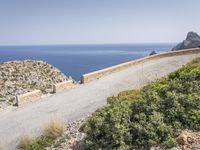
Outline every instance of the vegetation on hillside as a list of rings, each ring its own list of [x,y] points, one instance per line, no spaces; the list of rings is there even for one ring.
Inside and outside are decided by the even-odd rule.
[[[176,71],[163,78],[153,82],[138,91],[133,90],[120,93],[117,97],[108,97],[108,105],[97,110],[83,125],[81,129],[86,133],[86,137],[84,141],[84,148],[88,150],[101,149],[149,149],[153,146],[158,145],[168,148],[175,146],[176,142],[175,138],[178,132],[184,129],[200,130],[200,58],[198,58]]]

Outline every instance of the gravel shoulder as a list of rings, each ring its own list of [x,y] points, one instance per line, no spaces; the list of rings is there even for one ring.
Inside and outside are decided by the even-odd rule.
[[[9,149],[14,149],[20,136],[26,133],[26,134],[39,135],[41,130],[41,127],[51,119],[54,118],[59,118],[63,119],[66,123],[74,121],[90,114],[100,107],[106,104],[106,99],[108,96],[115,95],[121,91],[131,89],[137,88],[141,87],[155,79],[162,77],[175,70],[190,61],[194,58],[200,55],[194,54],[189,54],[191,55],[176,56],[158,59],[149,61],[109,75],[98,80],[85,84],[79,85],[75,88],[68,91],[56,94],[45,98],[40,101],[33,103],[28,104],[24,106],[18,108],[0,112],[0,143],[7,145]]]

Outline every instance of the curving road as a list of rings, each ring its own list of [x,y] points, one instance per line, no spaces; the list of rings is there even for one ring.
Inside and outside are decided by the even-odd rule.
[[[155,79],[162,77],[175,70],[190,61],[194,58],[200,55],[194,54],[189,55],[175,56],[164,58],[159,58],[155,60],[151,60],[142,64],[137,65],[121,71],[116,73],[111,74],[98,80],[85,84],[79,85],[75,88],[69,91],[64,92],[53,95],[49,97],[44,98],[43,100],[28,104],[24,106],[10,110],[0,112],[0,143],[4,144],[10,149],[14,149],[18,141],[18,139],[21,135],[26,134],[39,135],[41,127],[51,119],[56,117],[64,119],[65,122],[70,122],[83,117],[93,112],[98,108],[106,104],[106,98],[109,96],[114,95],[121,91],[140,87]]]

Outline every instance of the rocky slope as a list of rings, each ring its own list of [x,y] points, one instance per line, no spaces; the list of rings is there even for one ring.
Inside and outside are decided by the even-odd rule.
[[[187,35],[186,39],[182,42],[180,43],[171,50],[178,50],[192,48],[196,48],[200,46],[200,37],[197,33],[193,32],[189,32]]]
[[[53,84],[68,80],[68,77],[67,77],[59,70],[51,65],[47,64],[48,63],[41,61],[25,60],[23,61],[13,61],[5,62],[0,64],[0,108],[6,107],[8,105],[12,105],[16,95],[22,94],[37,89],[41,90],[44,93],[48,93],[52,91],[52,88]]]

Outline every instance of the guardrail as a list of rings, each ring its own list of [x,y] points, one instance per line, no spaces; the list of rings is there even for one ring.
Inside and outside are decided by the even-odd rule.
[[[68,80],[60,83],[56,83],[58,84],[53,85],[53,93],[56,93],[61,92],[65,90],[71,89],[75,87],[75,85],[73,81],[74,80]]]
[[[158,54],[153,55],[145,57],[135,60],[124,63],[110,67],[100,70],[89,73],[82,75],[81,79],[81,83],[87,83],[91,81],[95,80],[110,74],[127,68],[131,66],[146,62],[147,61],[159,58],[174,56],[184,55],[189,54],[195,54],[200,53],[200,48],[195,48],[191,49],[188,49],[176,51],[163,52]]]
[[[26,104],[26,103],[35,101],[41,99],[42,93],[40,90],[35,90],[24,94],[18,95],[16,97],[16,101],[15,105],[17,106]]]
[[[149,56],[145,57],[135,60],[124,63],[110,67],[100,70],[86,74],[82,75],[81,79],[81,83],[87,83],[91,81],[95,80],[110,74],[127,68],[138,64],[143,63],[150,60],[166,57],[183,55],[192,54],[196,54],[200,53],[200,48],[195,48],[193,49],[189,49],[177,51],[173,51],[165,52]],[[42,98],[42,92],[39,90],[34,90],[34,91],[19,95],[16,96],[16,104],[17,106],[22,105],[28,102],[32,102],[38,100]],[[74,84],[73,80],[69,80],[53,85],[53,93],[56,93],[71,89],[75,87],[77,85],[75,84]]]
[[[15,104],[13,105],[18,106],[23,105],[29,102],[33,102],[41,99],[43,95],[41,91],[39,90],[35,90],[33,91],[19,95],[18,94],[15,98]],[[74,80],[69,80],[67,81],[63,81],[65,82],[58,83],[54,85],[53,86],[53,93],[55,93],[62,92],[62,91],[71,89],[75,87],[75,85],[73,81]]]

